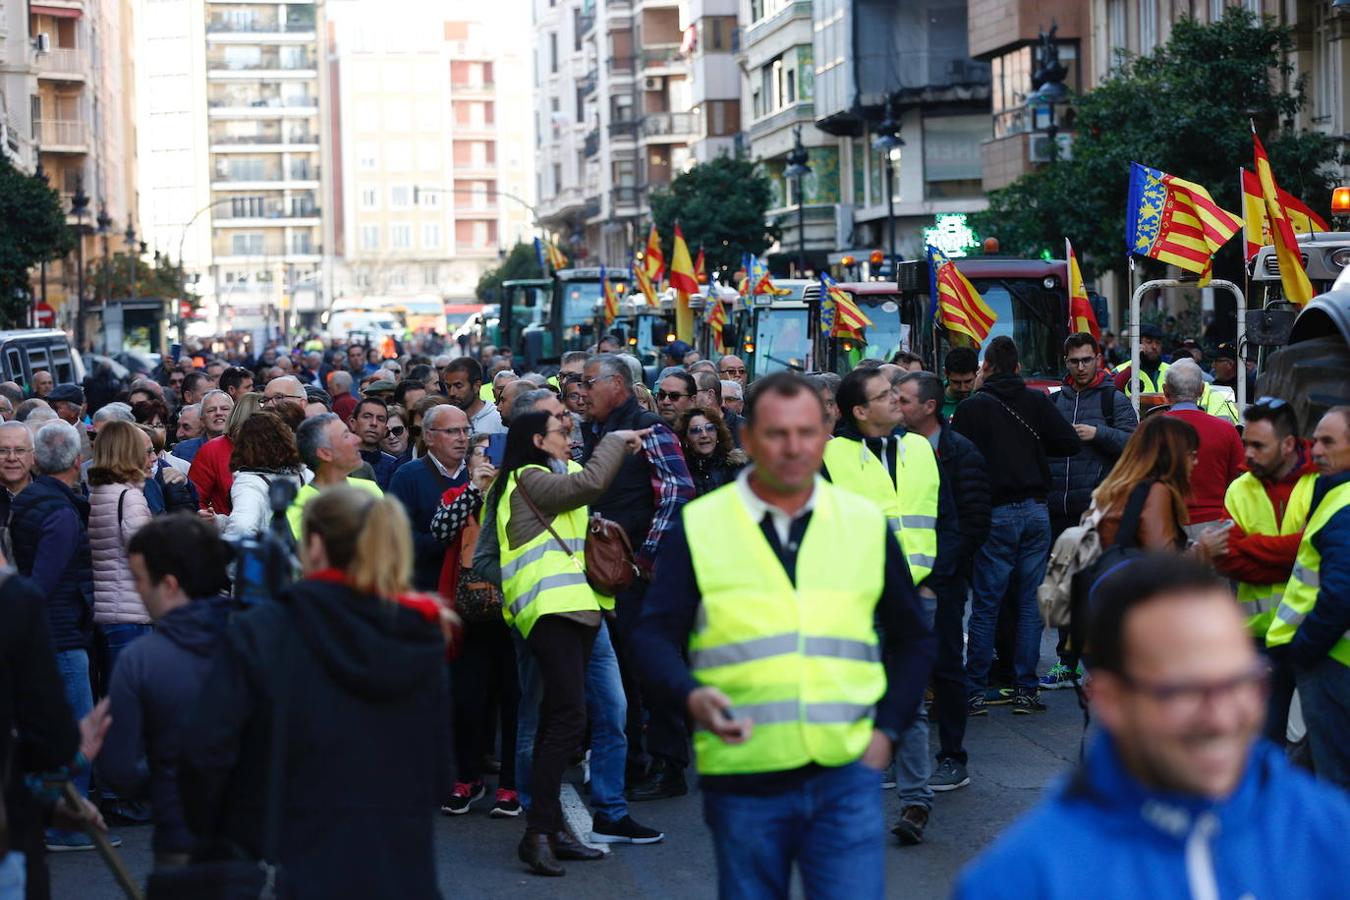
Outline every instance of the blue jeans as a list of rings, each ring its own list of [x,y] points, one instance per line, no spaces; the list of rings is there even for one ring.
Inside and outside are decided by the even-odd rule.
[[[88,652],[83,649],[56,651],[57,670],[62,678],[66,700],[77,723],[93,709],[93,695],[90,681],[89,660]],[[74,779],[76,786],[82,795],[87,796],[89,785],[89,772],[87,769]]]
[[[1016,687],[1019,691],[1035,693],[1037,686],[1036,670],[1043,627],[1037,601],[1037,590],[1044,578],[1050,547],[1050,523],[1046,505],[1040,501],[1025,500],[996,506],[992,511],[989,536],[976,557],[972,578],[972,608],[968,627],[967,670],[971,693],[982,695],[987,687],[1000,602],[1010,588],[1017,600],[1017,634],[1013,661]]]
[[[24,900],[25,896],[26,874],[26,858],[24,853],[11,849],[7,855],[0,861],[0,900]]]
[[[1350,668],[1328,656],[1311,668],[1295,667],[1295,676],[1314,766],[1318,778],[1350,790]]]
[[[618,821],[628,815],[628,805],[624,795],[627,742],[625,731],[627,708],[618,663],[606,624],[603,620],[592,647],[585,685],[588,718],[591,731],[590,790],[592,811],[612,821]],[[538,665],[518,631],[513,630],[521,692],[516,739],[516,780],[521,804],[528,809],[531,764],[542,696]]]
[[[106,670],[104,685],[110,685],[112,673],[117,659],[123,650],[136,639],[154,631],[154,625],[146,623],[114,623],[99,626],[104,636],[107,648]]]
[[[769,795],[751,795],[704,790],[704,819],[712,832],[718,867],[719,897],[723,900],[754,900],[789,897],[792,863],[797,864],[806,897],[860,900],[884,897],[885,833],[880,786],[881,773],[858,762],[835,769],[829,769],[786,792]]]
[[[920,697],[918,718],[901,734],[895,757],[897,795],[902,807],[918,805],[931,810],[934,793],[928,782],[932,772],[932,757],[929,752],[929,718],[925,704]],[[928,627],[933,628],[937,598],[920,594],[919,598]]]

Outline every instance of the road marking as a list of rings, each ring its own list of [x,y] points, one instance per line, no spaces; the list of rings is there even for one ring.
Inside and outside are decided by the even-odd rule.
[[[572,784],[564,783],[561,788],[560,798],[565,826],[570,834],[579,842],[591,848],[600,850],[607,855],[611,852],[608,844],[589,842],[593,821],[589,811]]]

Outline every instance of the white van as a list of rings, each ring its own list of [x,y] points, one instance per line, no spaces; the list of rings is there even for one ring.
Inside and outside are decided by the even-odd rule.
[[[56,329],[0,330],[0,372],[5,380],[15,381],[27,391],[31,390],[33,373],[45,370],[52,372],[55,384],[82,384],[86,375],[78,354],[73,351],[64,332]]]
[[[381,339],[387,335],[400,340],[403,335],[403,329],[395,315],[389,312],[377,311],[351,310],[351,311],[331,311],[327,326],[329,338],[347,340],[352,333],[360,333],[369,336],[373,339]]]

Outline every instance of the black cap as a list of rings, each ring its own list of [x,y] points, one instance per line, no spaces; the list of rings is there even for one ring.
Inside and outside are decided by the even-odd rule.
[[[85,394],[80,386],[72,384],[61,384],[54,387],[46,398],[49,403],[61,401],[68,402],[78,405],[85,405]]]
[[[667,345],[666,353],[673,358],[681,361],[692,349],[689,344],[679,340],[676,340]]]
[[[1215,359],[1227,359],[1235,361],[1238,359],[1236,345],[1232,342],[1223,342],[1218,345],[1215,351]]]
[[[1163,340],[1163,334],[1161,330],[1155,325],[1147,323],[1142,323],[1139,328],[1139,335],[1141,339],[1146,339]]]

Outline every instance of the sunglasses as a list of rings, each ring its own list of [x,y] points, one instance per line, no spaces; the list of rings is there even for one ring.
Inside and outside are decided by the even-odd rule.
[[[1264,396],[1255,401],[1253,406],[1264,407],[1273,410],[1281,408],[1288,405],[1286,401],[1280,398],[1269,396]]]
[[[688,429],[688,435],[715,434],[717,430],[715,425],[711,424],[702,424],[704,425],[690,426]]]
[[[675,401],[693,396],[692,394],[666,391],[662,390],[658,390],[654,395],[657,400],[665,401],[666,400]]]
[[[395,437],[402,437],[407,430],[406,426],[393,426],[388,429],[388,433]]]

